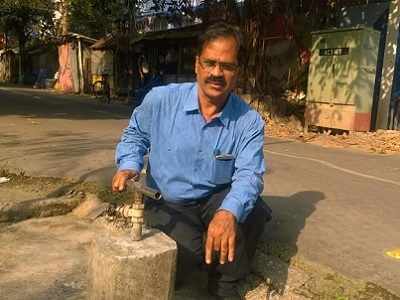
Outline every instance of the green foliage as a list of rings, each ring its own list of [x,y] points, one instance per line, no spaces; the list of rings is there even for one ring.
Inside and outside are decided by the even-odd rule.
[[[191,15],[192,12],[189,0],[100,0],[70,0],[69,10],[71,31],[73,31],[88,35],[92,37],[98,38],[110,33],[122,34],[136,31],[136,20],[143,11],[144,7],[150,8],[154,12],[167,11],[172,15],[171,18]]]
[[[112,28],[113,21],[113,11],[115,10],[114,6],[116,6],[115,1],[91,0],[70,0],[70,27],[71,31],[85,34],[94,37],[99,37],[107,33],[111,32]]]
[[[70,0],[70,21],[71,31],[82,33],[97,38],[101,37],[109,33],[116,32],[131,32],[134,28],[136,15],[144,1],[140,0],[125,0],[121,1],[117,0]]]
[[[0,3],[0,30],[4,31],[10,35],[14,35],[21,43],[25,43],[29,39],[33,37],[43,37],[52,33],[53,25],[53,1],[49,0],[2,0]]]
[[[42,39],[53,34],[54,30],[53,21],[53,17],[54,11],[53,6],[54,4],[52,0],[2,0],[0,3],[0,29],[6,33],[6,36],[14,36],[18,42],[20,59],[19,78],[21,84],[24,80],[25,52],[26,44],[30,41],[36,39]]]

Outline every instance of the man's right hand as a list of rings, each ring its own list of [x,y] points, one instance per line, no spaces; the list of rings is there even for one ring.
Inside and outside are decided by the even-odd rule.
[[[139,178],[139,173],[135,171],[131,170],[120,170],[118,171],[117,171],[113,178],[112,183],[112,191],[115,192],[120,192],[124,190],[125,189],[127,180],[133,179],[133,180],[137,181]]]

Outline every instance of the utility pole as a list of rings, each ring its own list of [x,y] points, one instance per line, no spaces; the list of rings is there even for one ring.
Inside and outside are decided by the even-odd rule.
[[[392,0],[390,3],[386,39],[382,72],[382,76],[378,106],[376,129],[387,129],[388,127],[390,105],[396,58],[397,50],[397,44],[399,31],[400,13],[400,0]]]

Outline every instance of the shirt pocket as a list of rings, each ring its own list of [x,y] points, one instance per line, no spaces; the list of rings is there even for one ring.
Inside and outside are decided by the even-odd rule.
[[[224,154],[226,155],[218,155],[214,156],[213,175],[213,182],[216,184],[223,184],[230,183],[232,180],[234,165],[235,160],[233,156],[229,154]]]

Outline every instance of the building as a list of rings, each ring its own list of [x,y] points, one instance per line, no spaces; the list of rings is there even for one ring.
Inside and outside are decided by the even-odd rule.
[[[194,67],[197,37],[204,28],[203,23],[179,28],[147,32],[133,37],[128,41],[125,39],[118,40],[117,37],[108,36],[101,39],[91,47],[92,51],[92,66],[96,80],[102,73],[108,73],[110,80],[110,84],[115,94],[123,95],[127,95],[130,89],[137,89],[141,84],[143,69],[152,74],[161,75],[163,84],[179,82],[193,81],[195,78]],[[129,48],[125,43],[130,42]],[[130,50],[128,54],[128,47]]]
[[[56,78],[57,80],[55,87],[58,90],[66,92],[72,92],[79,93],[90,92],[92,79],[91,70],[91,50],[90,46],[94,44],[97,40],[77,33],[69,33],[69,34],[62,36],[57,39],[58,51],[58,58],[59,66]]]
[[[18,79],[18,49],[1,49],[0,52],[0,83],[16,83]]]

